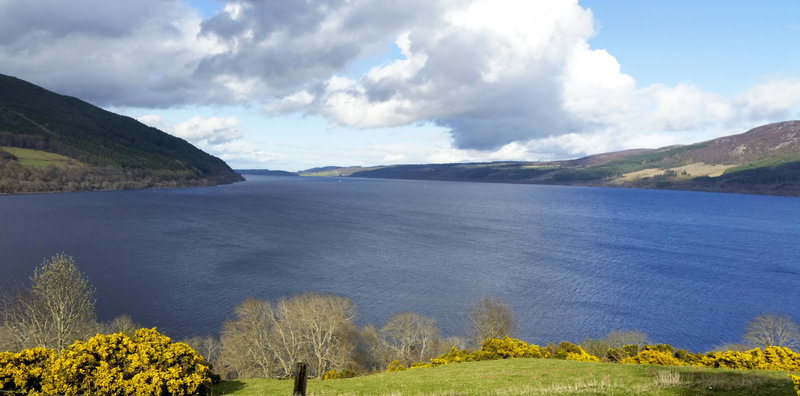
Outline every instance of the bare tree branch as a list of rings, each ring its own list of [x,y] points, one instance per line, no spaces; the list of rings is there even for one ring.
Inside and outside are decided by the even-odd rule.
[[[770,346],[774,346],[785,347],[796,350],[800,344],[800,332],[798,332],[798,325],[787,315],[780,315],[772,312],[768,312],[757,316],[747,324],[743,337],[743,341],[750,346],[764,348]]]
[[[486,295],[480,299],[473,302],[468,308],[468,314],[472,328],[472,334],[476,345],[481,345],[486,339],[493,338],[500,339],[507,336],[512,337],[515,335],[518,326],[517,321],[510,308],[505,302],[500,299]]]

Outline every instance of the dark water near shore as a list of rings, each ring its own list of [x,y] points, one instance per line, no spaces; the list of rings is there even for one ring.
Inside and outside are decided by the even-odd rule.
[[[142,325],[155,326],[174,338],[217,332],[234,307],[248,297],[272,299],[304,291],[332,292],[349,297],[359,307],[358,323],[381,326],[392,313],[411,311],[436,318],[444,335],[459,335],[466,330],[465,308],[470,301],[488,293],[503,298],[512,306],[521,324],[520,339],[539,344],[601,336],[611,330],[636,328],[645,331],[653,340],[700,351],[739,339],[748,320],[765,310],[800,316],[800,198],[665,191],[414,181],[248,176],[248,182],[213,188],[7,196],[0,196],[0,288],[25,281],[42,259],[61,251],[73,256],[97,290],[97,310],[101,320],[128,313]]]

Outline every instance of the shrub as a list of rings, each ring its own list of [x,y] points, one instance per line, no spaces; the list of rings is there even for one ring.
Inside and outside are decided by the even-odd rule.
[[[145,394],[193,395],[209,386],[211,382],[209,368],[204,362],[202,357],[198,355],[187,345],[183,343],[173,343],[171,339],[158,333],[155,329],[143,329],[136,331],[135,338],[136,346],[135,353],[130,356],[127,363],[130,365],[128,370],[132,376],[128,390],[133,393],[134,389]],[[141,391],[149,388],[149,391]]]
[[[610,361],[615,362],[619,362],[629,357],[634,356],[639,352],[639,347],[636,345],[627,345],[617,348],[611,348],[606,351],[606,356]]]
[[[779,347],[766,347],[763,352],[758,348],[743,352],[731,351],[711,353],[706,354],[701,360],[699,364],[704,366],[713,367],[722,367],[736,369],[758,369],[771,370],[794,371],[800,371],[800,354],[794,352],[787,348]]]
[[[580,345],[586,352],[592,355],[606,357],[607,350],[611,349],[611,344],[605,339],[597,339],[585,338],[583,342]]]
[[[800,371],[800,354],[796,353],[789,349],[784,347],[771,346],[764,349],[762,353],[757,357],[756,366],[757,369],[772,370],[796,371]]]
[[[170,339],[160,334],[154,329],[139,329],[134,340],[122,333],[107,335],[99,334],[85,342],[77,341],[59,354],[51,350],[40,348],[29,349],[16,354],[8,353],[0,354],[0,378],[2,389],[20,393],[36,394],[40,393],[53,394],[162,395],[195,395],[209,389],[211,383],[209,370],[200,357],[184,343],[172,343]]]
[[[340,371],[333,369],[325,372],[323,375],[322,379],[325,380],[351,378],[355,377],[359,374],[351,370],[344,370]]]
[[[495,360],[506,358],[493,351],[491,352],[484,350],[470,351],[461,349],[451,348],[451,351],[438,357],[430,359],[430,366],[436,366],[453,363],[470,362],[474,361]]]
[[[487,339],[483,344],[481,350],[487,357],[495,354],[504,359],[509,358],[541,358],[546,357],[545,352],[541,350],[538,345],[528,344],[526,342],[508,337],[504,337],[502,340],[498,339]],[[480,359],[483,360],[492,360],[490,359]]]
[[[33,393],[40,392],[42,388],[42,381],[47,367],[48,361],[56,354],[53,350],[42,348],[32,348],[17,353],[7,352],[0,353],[0,391],[16,391],[20,393]]]
[[[529,344],[520,340],[506,337],[502,339],[487,339],[480,350],[470,352],[466,350],[451,347],[450,352],[431,359],[428,363],[414,363],[408,368],[434,367],[447,364],[465,362],[506,359],[511,358],[543,358],[547,357],[547,352],[541,349],[538,345]],[[387,371],[398,371],[406,368],[396,360],[388,365]],[[587,359],[585,356],[581,359]]]
[[[98,335],[85,342],[77,341],[70,346],[51,362],[43,389],[45,393],[60,394],[75,394],[79,393],[100,394],[126,394],[123,369],[126,365],[127,358],[135,349],[133,342],[129,337],[121,333],[107,335]]]
[[[672,346],[668,344],[656,344],[654,345],[645,345],[640,349],[645,350],[655,350],[657,351],[671,354],[675,352],[675,348]]]
[[[403,371],[407,369],[407,367],[402,364],[397,360],[394,360],[388,364],[386,370],[384,371],[388,372],[392,372]]]
[[[445,359],[439,358],[431,358],[430,361],[429,366],[434,367],[444,365],[452,363],[459,363],[462,362],[458,360],[456,361],[449,361]]]
[[[674,357],[690,365],[694,365],[699,363],[702,359],[702,354],[691,353],[684,349],[679,349],[674,352]]]
[[[719,368],[719,367],[737,369],[753,369],[755,365],[754,357],[755,349],[747,352],[728,351],[713,353],[709,353],[701,359],[701,365],[710,367]]]
[[[569,342],[563,341],[556,348],[552,345],[548,345],[548,349],[552,350],[549,355],[551,358],[558,359],[566,359],[569,353],[578,354],[586,353],[582,348]]]
[[[790,375],[789,376],[790,380],[791,379],[794,384],[794,388],[799,396],[800,396],[800,376]]]
[[[430,360],[432,365],[435,366],[453,363],[458,363],[468,361],[475,361],[480,360],[478,351],[470,352],[466,350],[457,349],[454,347],[452,347],[450,352],[439,356]]]
[[[672,354],[666,350],[653,348],[646,348],[632,356],[621,360],[620,363],[627,364],[642,364],[664,366],[682,366],[687,364],[676,358]]]
[[[599,362],[599,358],[586,352],[581,348],[581,353],[577,353],[571,352],[566,354],[566,360],[581,361],[595,362]]]

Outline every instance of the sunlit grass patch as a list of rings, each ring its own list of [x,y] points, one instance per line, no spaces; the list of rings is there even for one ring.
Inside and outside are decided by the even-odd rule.
[[[14,155],[22,166],[44,168],[52,165],[57,168],[67,168],[84,166],[80,162],[65,156],[44,151],[13,147],[0,147],[4,151]]]

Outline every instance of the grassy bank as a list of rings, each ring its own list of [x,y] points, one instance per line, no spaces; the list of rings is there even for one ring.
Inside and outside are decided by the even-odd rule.
[[[310,380],[308,386],[308,396],[347,395],[376,395],[393,396],[410,395],[431,396],[472,395],[630,395],[796,395],[791,382],[785,372],[718,369],[691,367],[665,367],[584,362],[544,359],[509,359],[502,360],[464,363],[389,373],[381,373],[356,378],[324,381]],[[215,387],[215,395],[268,395],[292,394],[293,380],[279,380],[249,379],[221,383]]]

